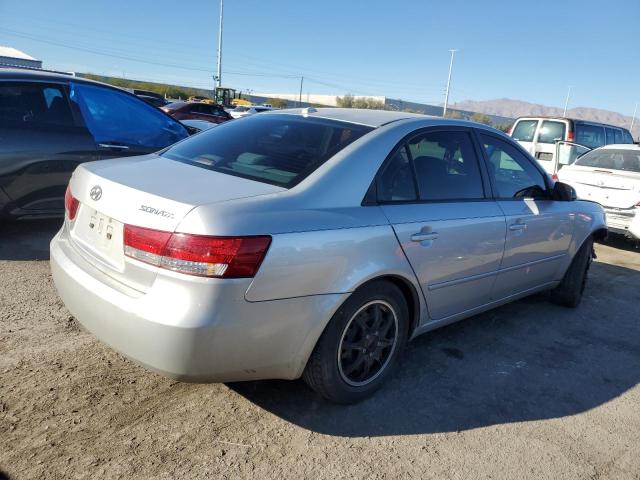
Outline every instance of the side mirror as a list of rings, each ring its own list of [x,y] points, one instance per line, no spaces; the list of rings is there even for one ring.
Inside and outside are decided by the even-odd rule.
[[[573,201],[577,199],[577,195],[575,189],[569,185],[561,182],[557,181],[554,185],[552,192],[552,200],[561,201]]]

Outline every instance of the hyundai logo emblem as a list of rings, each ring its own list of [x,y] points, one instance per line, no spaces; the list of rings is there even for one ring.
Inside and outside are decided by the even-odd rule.
[[[98,201],[102,196],[102,190],[100,186],[96,185],[90,190],[90,198],[95,201]]]

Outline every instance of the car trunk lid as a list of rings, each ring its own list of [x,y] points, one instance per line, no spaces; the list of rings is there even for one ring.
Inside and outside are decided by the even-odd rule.
[[[199,168],[154,155],[83,164],[75,171],[70,184],[71,193],[81,203],[74,221],[66,221],[72,243],[85,259],[100,270],[131,288],[144,292],[152,285],[157,273],[157,267],[132,260],[124,255],[124,225],[133,225],[151,229],[173,232],[187,213],[197,206],[274,193],[285,190],[279,187]]]
[[[604,206],[624,209],[634,207],[640,200],[640,174],[632,172],[588,167],[572,166],[574,167],[561,170],[561,180],[570,183],[576,190],[579,197],[597,202]]]

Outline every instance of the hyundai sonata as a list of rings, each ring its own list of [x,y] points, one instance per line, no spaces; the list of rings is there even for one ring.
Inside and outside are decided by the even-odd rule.
[[[101,340],[139,363],[171,377],[193,381],[232,381],[273,378],[294,379],[302,376],[310,386],[331,401],[346,403],[366,398],[388,378],[405,343],[420,334],[536,292],[550,290],[552,300],[571,307],[579,304],[592,256],[592,240],[607,234],[603,210],[597,203],[576,200],[573,188],[553,181],[526,151],[504,134],[483,125],[398,112],[311,108],[264,113],[218,126],[149,156],[79,165],[67,190],[65,223],[51,243],[51,266],[57,290],[73,315]]]

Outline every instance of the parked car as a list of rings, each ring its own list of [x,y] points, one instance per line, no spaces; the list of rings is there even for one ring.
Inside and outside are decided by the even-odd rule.
[[[198,102],[213,101],[209,97],[196,95],[197,96],[190,96],[188,99],[189,102]]]
[[[73,76],[19,69],[0,69],[0,217],[4,218],[61,216],[64,212],[64,194],[72,172],[82,162],[154,152],[188,136],[187,130],[177,121],[133,95],[118,88]]]
[[[163,98],[159,98],[155,96],[135,95],[139,98],[145,101],[151,105],[157,108],[160,108],[167,105],[169,102]]]
[[[177,120],[202,120],[218,124],[225,122],[231,119],[231,115],[220,105],[197,102],[175,102],[160,108]]]
[[[199,133],[200,131],[207,130],[216,126],[219,125],[208,121],[201,120],[187,119],[186,120],[182,120],[179,122],[188,127],[188,129],[193,129],[193,133]]]
[[[254,114],[269,111],[274,109],[268,106],[238,106],[228,112],[234,118],[240,118],[245,116],[254,115]]]
[[[557,303],[573,307],[579,304],[592,256],[592,239],[606,234],[604,212],[598,203],[577,201],[572,187],[553,181],[526,151],[504,133],[476,123],[399,112],[329,108],[269,112],[225,123],[160,152],[137,159],[81,165],[69,184],[66,222],[51,244],[51,266],[57,290],[73,315],[100,339],[141,364],[174,378],[196,381],[233,381],[271,378],[292,379],[300,377],[330,401],[349,403],[366,398],[388,378],[398,355],[409,339],[425,332],[545,289]]]
[[[578,158],[575,163],[562,169],[558,175],[562,181],[574,187],[579,198],[595,201],[604,207],[608,229],[612,232],[622,234],[636,241],[640,241],[640,145],[610,145],[593,150]]]
[[[564,165],[556,163],[556,141],[562,141],[569,142],[582,153],[587,150],[610,144],[633,144],[633,137],[627,129],[611,125],[562,117],[522,117],[517,119],[511,129],[510,134],[517,141],[532,155],[538,160],[548,173],[554,174]],[[567,157],[574,161],[578,155],[568,152]]]

